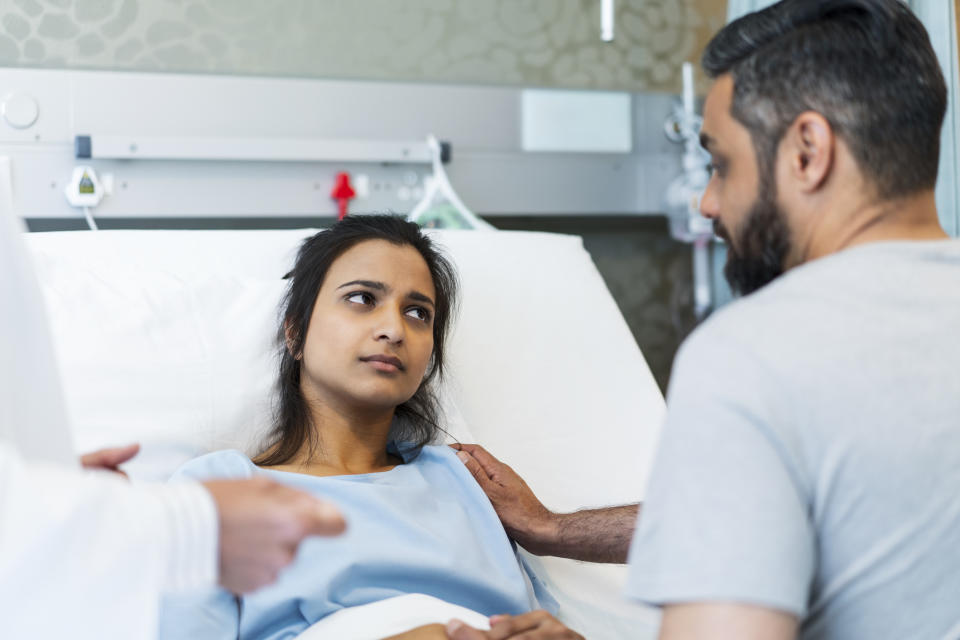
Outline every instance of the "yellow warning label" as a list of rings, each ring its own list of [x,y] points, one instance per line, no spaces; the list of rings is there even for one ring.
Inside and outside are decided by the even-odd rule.
[[[95,191],[94,183],[87,173],[85,172],[82,177],[79,183],[79,188],[78,190],[80,194],[93,194]]]

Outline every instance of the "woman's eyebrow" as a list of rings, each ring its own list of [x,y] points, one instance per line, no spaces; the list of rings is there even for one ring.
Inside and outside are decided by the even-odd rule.
[[[372,289],[389,293],[391,288],[384,283],[379,281],[359,280],[352,280],[337,287],[338,290],[344,288],[357,285],[366,287]],[[408,295],[410,299],[430,304],[432,306],[436,306],[433,300],[428,296],[416,290],[412,290]]]
[[[434,301],[428,296],[418,291],[414,290],[409,293],[408,296],[410,299],[430,304],[431,306],[435,307]]]
[[[389,287],[382,282],[377,281],[359,280],[353,280],[340,285],[338,289],[356,285],[364,286],[375,290],[384,291],[389,291]]]

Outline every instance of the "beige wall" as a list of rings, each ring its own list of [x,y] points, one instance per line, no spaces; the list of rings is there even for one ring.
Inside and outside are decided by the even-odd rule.
[[[547,86],[631,90],[678,90],[679,63],[698,58],[707,39],[725,22],[726,0],[617,0],[617,40],[607,45],[599,39],[599,0],[282,0],[6,0],[0,4],[0,66],[134,70],[399,80],[501,85]]]

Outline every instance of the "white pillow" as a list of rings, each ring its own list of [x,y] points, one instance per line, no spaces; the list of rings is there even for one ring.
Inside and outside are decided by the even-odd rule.
[[[280,278],[291,268],[299,242],[314,230],[290,232],[124,232],[31,234],[27,239],[32,246],[48,308],[77,449],[83,452],[133,441],[142,443],[142,452],[125,467],[133,480],[164,480],[184,461],[212,450],[235,447],[252,455],[258,452],[271,423],[273,391],[278,365],[274,340],[279,322],[279,303],[288,282]],[[449,393],[440,392],[446,430],[458,441],[475,440]]]
[[[565,511],[586,507],[635,502],[642,498],[653,451],[665,408],[663,398],[627,325],[579,237],[547,233],[450,231],[435,236],[454,258],[462,279],[462,308],[451,340],[449,385],[453,399],[482,445],[519,471],[543,501],[552,508]]]
[[[139,440],[143,451],[126,467],[133,480],[165,480],[182,462],[213,449],[231,447],[252,453],[269,424],[272,386],[275,374],[273,338],[277,325],[277,308],[297,245],[311,230],[261,233],[134,231],[28,234],[47,304],[76,445],[80,452]]]
[[[80,452],[139,440],[143,451],[128,466],[133,479],[164,480],[184,461],[216,448],[252,449],[270,418],[270,390],[274,374],[272,337],[276,330],[275,311],[283,289],[284,281],[216,277],[190,283],[165,272],[138,271],[112,272],[109,279],[94,271],[60,269],[44,282],[67,402]]]

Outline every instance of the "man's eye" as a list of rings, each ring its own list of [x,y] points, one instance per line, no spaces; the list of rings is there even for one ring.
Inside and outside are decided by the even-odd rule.
[[[723,177],[724,173],[724,166],[719,162],[709,162],[706,167],[708,172],[712,175],[716,175],[719,177]]]
[[[375,301],[372,295],[366,292],[354,292],[345,297],[346,301],[357,304],[367,305],[371,304]]]

